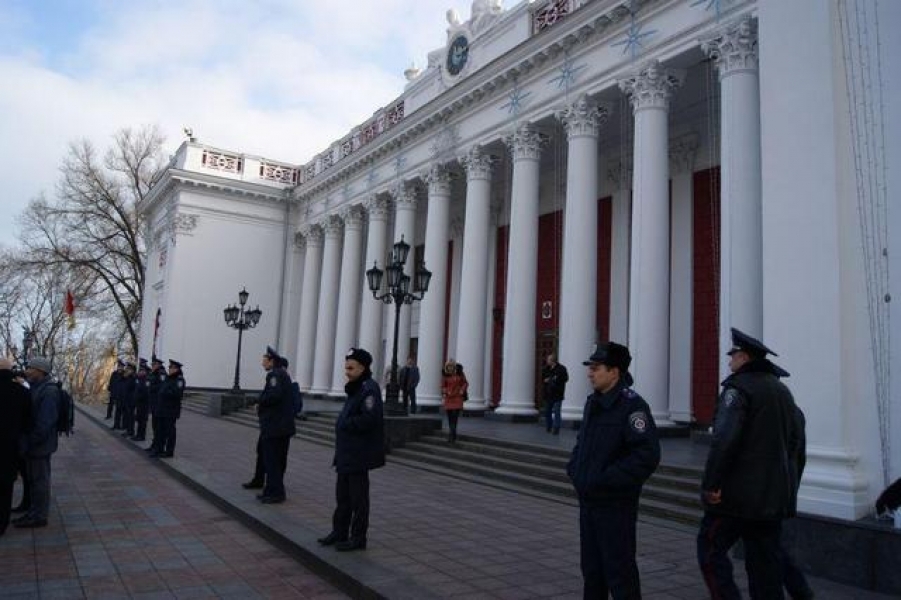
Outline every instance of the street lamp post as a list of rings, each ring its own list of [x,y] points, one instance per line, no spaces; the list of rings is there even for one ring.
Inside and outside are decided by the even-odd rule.
[[[401,240],[393,245],[393,250],[390,257],[390,263],[383,272],[376,264],[366,272],[368,285],[375,299],[395,306],[392,359],[389,381],[386,387],[385,408],[389,415],[407,415],[407,407],[399,401],[399,388],[397,376],[398,365],[397,360],[400,313],[402,305],[422,300],[428,289],[432,273],[422,264],[416,269],[414,293],[410,291],[411,277],[403,272],[410,248],[401,235]],[[382,279],[387,274],[387,290],[379,296]]]
[[[258,306],[254,309],[244,311],[249,295],[245,288],[238,294],[239,298],[239,306],[229,305],[223,311],[226,324],[230,327],[238,330],[238,343],[234,379],[233,391],[236,392],[240,391],[240,366],[242,342],[243,331],[246,329],[252,329],[258,324],[262,313]]]

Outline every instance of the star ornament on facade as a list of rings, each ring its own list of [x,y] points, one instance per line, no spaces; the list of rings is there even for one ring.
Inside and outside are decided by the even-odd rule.
[[[657,30],[642,31],[643,25],[636,23],[633,19],[625,38],[612,44],[611,47],[623,46],[623,54],[630,52],[632,60],[635,59],[639,51],[644,45],[642,40],[656,33]]]
[[[572,85],[581,71],[586,68],[587,64],[576,65],[573,59],[567,56],[564,61],[559,70],[559,74],[548,82],[556,85],[558,90],[563,89],[568,93]]]
[[[716,19],[719,20],[722,10],[727,0],[693,0],[689,7],[695,7],[703,4],[707,6],[703,7],[705,11],[709,11],[711,8],[715,11]]]
[[[527,100],[531,93],[519,88],[518,84],[515,84],[508,97],[508,101],[499,108],[502,110],[506,110],[508,114],[514,115],[514,116],[519,114],[524,106],[525,100]]]

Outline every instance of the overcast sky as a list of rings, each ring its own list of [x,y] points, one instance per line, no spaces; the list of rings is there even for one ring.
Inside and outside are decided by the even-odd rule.
[[[182,127],[190,125],[199,141],[214,146],[301,164],[401,94],[405,81],[403,71],[413,62],[424,68],[428,51],[445,45],[447,8],[455,8],[464,20],[471,14],[468,0],[39,0],[0,0],[0,244],[15,245],[15,218],[29,200],[43,191],[52,195],[68,142],[85,137],[104,149],[118,129],[157,123],[167,137],[166,150],[172,154],[183,139]]]

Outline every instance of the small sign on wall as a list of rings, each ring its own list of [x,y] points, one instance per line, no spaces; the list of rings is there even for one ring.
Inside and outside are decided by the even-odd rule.
[[[543,301],[541,308],[541,318],[545,320],[551,319],[553,314],[552,305],[552,301]]]

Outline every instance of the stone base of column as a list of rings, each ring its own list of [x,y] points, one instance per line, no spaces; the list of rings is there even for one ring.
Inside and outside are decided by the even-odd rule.
[[[532,403],[506,403],[502,402],[493,412],[492,417],[501,420],[520,422],[536,421],[539,413]]]
[[[670,410],[670,416],[671,420],[679,424],[690,424],[692,421],[692,416],[690,411],[674,411]]]
[[[463,412],[463,416],[484,416],[487,411],[488,413],[488,406],[484,399],[471,399],[464,403]]]
[[[537,422],[539,417],[538,412],[533,409],[531,413],[525,412],[514,412],[508,411],[502,412],[500,406],[497,410],[488,412],[484,415],[486,419],[494,421],[518,423],[533,423]]]
[[[807,461],[798,498],[798,511],[849,520],[857,520],[871,513],[872,509],[868,482],[856,466],[860,458],[846,449],[817,446],[807,446]]]
[[[417,409],[428,407],[438,408],[442,406],[442,398],[440,395],[430,394],[421,394],[417,392]]]

